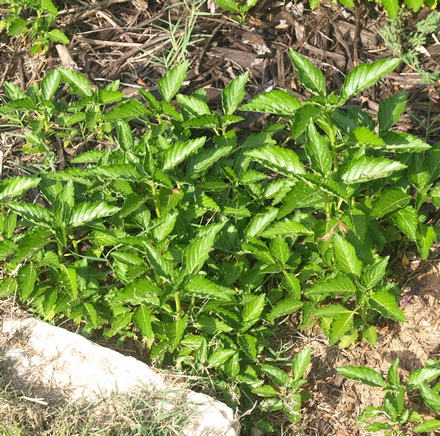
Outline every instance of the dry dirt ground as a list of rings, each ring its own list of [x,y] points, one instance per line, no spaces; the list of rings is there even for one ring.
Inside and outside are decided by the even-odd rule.
[[[326,73],[330,90],[338,90],[347,72],[360,63],[392,56],[392,50],[385,46],[379,32],[386,23],[386,16],[375,3],[363,2],[356,10],[325,2],[312,12],[307,3],[267,0],[260,0],[248,16],[246,25],[239,24],[226,15],[212,15],[213,2],[205,1],[200,12],[205,12],[195,22],[191,42],[183,56],[191,62],[184,91],[189,93],[199,88],[206,87],[210,104],[214,107],[219,103],[220,90],[243,71],[250,71],[249,98],[270,88],[288,89],[301,99],[309,95],[299,86],[288,56],[288,49],[293,48],[309,58]],[[70,61],[99,88],[119,78],[127,96],[134,96],[138,87],[154,91],[173,53],[178,52],[170,36],[183,36],[185,22],[190,25],[192,17],[187,8],[176,0],[165,1],[141,0],[66,1],[60,0],[56,4],[60,11],[57,24],[71,40],[62,54],[54,47],[37,56],[29,56],[30,43],[20,36],[8,37],[4,31],[0,32],[0,96],[4,81],[12,81],[24,89],[57,66],[68,66]],[[276,338],[285,345],[294,347],[288,352],[295,352],[305,346],[311,346],[314,355],[306,387],[313,396],[303,410],[302,429],[286,427],[285,435],[365,435],[365,431],[354,423],[363,407],[380,405],[380,392],[343,379],[336,374],[335,367],[346,365],[364,365],[385,373],[396,357],[401,359],[401,374],[404,378],[427,358],[440,359],[440,314],[438,307],[440,296],[440,251],[433,249],[428,261],[421,261],[409,246],[406,252],[392,259],[395,278],[412,297],[403,305],[408,322],[404,324],[383,323],[379,331],[378,345],[373,348],[363,343],[345,350],[328,346],[325,337],[317,330],[299,332],[287,324],[281,328]],[[418,118],[418,123],[408,114],[403,115],[397,126],[399,130],[421,136],[432,144],[440,140],[439,120],[427,131],[424,125],[440,114],[440,84],[421,84],[419,76],[408,66],[402,63],[398,69],[359,97],[358,104],[375,116],[380,101],[403,88],[408,92],[408,110]],[[425,54],[420,57],[423,67],[438,72],[440,64],[440,30],[428,37]],[[20,144],[18,139],[4,163],[4,177],[20,175]],[[239,127],[246,131],[260,129],[262,120],[251,116]],[[408,20],[406,28],[408,32],[430,11],[423,10]],[[73,150],[60,149],[59,169],[67,165]],[[415,397],[412,407],[425,412]],[[431,224],[438,224],[434,211]],[[0,150],[5,152],[4,143],[0,143]],[[404,434],[413,434],[409,427]]]

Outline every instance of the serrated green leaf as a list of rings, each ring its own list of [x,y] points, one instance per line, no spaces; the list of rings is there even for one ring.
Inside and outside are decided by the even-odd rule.
[[[179,345],[187,326],[187,317],[185,316],[184,318],[176,320],[172,322],[165,324],[164,328],[168,341],[170,348],[169,350],[171,353],[174,352],[178,345]]]
[[[7,203],[8,208],[14,212],[20,215],[27,220],[33,223],[44,227],[51,228],[53,223],[52,222],[52,211],[41,206],[37,204],[22,203],[16,202]]]
[[[91,86],[89,82],[86,77],[69,69],[61,68],[57,68],[64,82],[69,85],[69,86],[76,95],[85,96],[91,97],[93,95],[93,91]]]
[[[5,81],[3,87],[4,85],[4,90],[8,98],[13,101],[24,98],[26,98],[26,95],[22,89],[17,85],[11,82]]]
[[[93,220],[107,216],[113,215],[121,209],[119,207],[111,206],[104,202],[98,202],[94,203],[81,203],[77,205],[73,208],[69,223],[68,225],[71,227],[78,227],[84,224]]]
[[[280,236],[290,236],[312,234],[312,231],[301,224],[293,220],[285,219],[287,220],[277,222],[271,227],[265,231],[261,232],[261,236],[267,238],[272,238]]]
[[[383,190],[377,198],[374,204],[370,214],[374,218],[380,218],[388,213],[396,210],[407,205],[411,201],[411,196],[405,192],[402,188],[398,187]]]
[[[245,152],[245,155],[258,162],[262,165],[289,177],[290,177],[294,174],[304,174],[305,170],[303,165],[300,161],[298,156],[294,151],[277,146],[264,146],[262,148]]]
[[[278,302],[267,315],[266,318],[271,324],[278,318],[294,313],[300,309],[303,305],[303,303],[297,299],[293,297],[287,297]]]
[[[249,236],[248,239],[249,242],[243,244],[242,246],[243,250],[251,252],[258,260],[268,265],[275,264],[276,260],[271,253],[269,249],[264,242],[257,239],[253,237]]]
[[[206,102],[194,96],[188,96],[181,94],[177,94],[176,98],[182,109],[191,115],[191,119],[211,114],[211,110]]]
[[[41,88],[42,96],[44,100],[51,100],[59,86],[61,78],[59,71],[55,69],[48,73],[47,73],[41,82]]]
[[[183,255],[184,273],[188,276],[195,274],[200,270],[205,262],[209,258],[209,253],[214,244],[215,237],[223,227],[224,223],[214,224],[205,227],[203,234],[198,237],[186,248]]]
[[[416,210],[411,206],[407,206],[397,210],[390,214],[390,216],[393,220],[398,228],[409,238],[414,241],[415,241],[417,237],[418,215]]]
[[[40,182],[41,178],[19,177],[14,177],[2,181],[0,184],[0,202],[4,202],[20,196],[24,194],[28,190],[37,186]]]
[[[214,335],[220,332],[229,332],[235,329],[234,328],[225,323],[223,320],[220,320],[212,316],[200,315],[195,324],[196,328],[209,335]]]
[[[128,121],[133,119],[140,118],[145,115],[149,113],[149,111],[142,103],[134,99],[130,99],[123,102],[117,106],[111,109],[103,118],[106,121],[111,121],[126,120]]]
[[[422,383],[427,383],[433,380],[440,375],[440,368],[430,367],[425,367],[418,370],[412,372],[409,376],[407,382],[407,390],[411,390],[414,389],[419,388]]]
[[[341,180],[348,184],[365,182],[389,176],[392,173],[399,170],[405,169],[407,166],[399,162],[384,158],[377,158],[362,156],[352,160],[341,177]]]
[[[224,113],[228,115],[232,115],[239,105],[243,100],[245,95],[245,86],[248,80],[249,75],[248,71],[232,80],[222,91],[222,106]]]
[[[396,297],[384,289],[376,292],[369,297],[368,301],[371,307],[382,315],[387,318],[393,319],[394,321],[405,322],[406,318],[402,310],[398,306],[396,299]]]
[[[338,316],[342,314],[348,314],[351,312],[340,304],[332,304],[327,306],[316,309],[313,311],[313,315],[320,318],[323,317],[327,317],[332,318],[336,316]]]
[[[358,147],[376,149],[381,149],[386,147],[387,145],[384,140],[377,135],[371,130],[364,126],[356,127],[351,134],[346,143],[351,148],[355,147],[354,146]]]
[[[432,420],[427,420],[420,424],[416,426],[413,430],[416,432],[427,432],[436,430],[440,428],[440,420],[434,419],[430,419]]]
[[[368,326],[365,326],[362,330],[362,340],[367,340],[372,347],[376,346],[377,340],[377,331],[376,326],[370,326],[372,325]]]
[[[369,425],[365,427],[365,430],[368,431],[374,432],[382,430],[389,430],[393,428],[394,427],[392,424],[379,422],[375,422],[375,423]]]
[[[306,141],[304,145],[304,148],[311,163],[311,168],[325,177],[331,172],[332,166],[332,158],[328,143],[327,142],[324,137],[319,134],[314,124],[310,123],[307,128]]]
[[[364,285],[367,289],[373,288],[385,275],[389,259],[389,255],[377,261],[372,265],[368,266],[363,272],[362,277],[362,281]]]
[[[326,277],[317,281],[310,288],[305,291],[305,295],[309,296],[312,295],[321,295],[330,296],[334,297],[338,295],[353,295],[356,291],[356,286],[350,278],[344,274],[338,274],[333,277]]]
[[[271,242],[270,247],[270,251],[275,258],[283,265],[287,262],[291,255],[291,252],[289,246],[283,237],[275,237]]]
[[[379,59],[370,64],[361,64],[353,69],[346,77],[341,89],[340,94],[341,100],[340,104],[344,103],[349,99],[357,95],[377,82],[381,78],[395,69],[400,62],[400,59]]]
[[[240,12],[240,10],[238,7],[238,3],[237,3],[233,0],[215,0],[216,3],[222,8],[228,11],[233,12]]]
[[[295,51],[292,48],[289,52],[290,58],[294,66],[298,76],[300,82],[308,91],[317,96],[326,97],[325,79],[324,75],[318,68],[314,66],[310,60],[300,55]]]
[[[440,395],[423,383],[422,382],[419,386],[421,395],[424,400],[425,404],[432,410],[436,413],[440,413]]]
[[[232,289],[221,286],[218,285],[201,275],[192,275],[185,286],[185,295],[192,297],[196,296],[200,298],[207,299],[207,298],[212,299],[219,301],[234,301],[235,291]]]
[[[252,322],[258,320],[261,314],[264,309],[266,302],[266,298],[265,294],[260,294],[262,295],[254,296],[247,301],[242,312],[242,319],[243,323]]]
[[[98,314],[97,314],[96,310],[92,304],[87,302],[82,302],[81,306],[81,312],[84,317],[90,326],[95,329],[99,327],[100,325],[98,318]]]
[[[385,381],[379,373],[372,369],[364,367],[348,366],[336,368],[336,371],[343,376],[351,380],[358,381],[366,385],[376,387],[382,387],[385,385]]]
[[[272,90],[256,96],[248,103],[240,107],[240,110],[256,112],[269,113],[281,116],[286,116],[293,115],[297,109],[301,107],[301,104],[299,100],[291,94],[286,91],[278,90]]]
[[[385,141],[386,145],[387,151],[404,152],[410,152],[408,151],[418,152],[429,149],[431,146],[421,139],[409,134],[401,132],[391,131],[380,132],[380,137]]]
[[[133,314],[133,320],[136,326],[142,334],[144,339],[147,343],[149,348],[153,344],[155,337],[152,327],[152,321],[150,312],[149,308],[142,304],[136,308]]]
[[[262,364],[257,367],[260,370],[271,379],[273,383],[280,387],[286,387],[290,385],[291,379],[286,372],[274,366],[266,364]]]
[[[141,174],[137,171],[136,167],[130,164],[112,164],[110,165],[101,165],[94,168],[87,172],[89,176],[92,175],[105,178],[107,180],[118,180],[137,181],[142,178]]]
[[[164,165],[163,170],[165,171],[169,170],[173,168],[177,165],[182,162],[188,157],[204,145],[206,141],[206,137],[199,137],[199,138],[185,142],[176,142],[169,148],[165,150],[164,157]]]
[[[218,161],[222,158],[230,154],[233,149],[233,145],[220,148],[213,148],[199,151],[195,156],[191,156],[188,162],[188,173],[192,179],[196,178],[204,171],[205,171],[214,165]]]
[[[36,283],[37,275],[37,271],[35,263],[30,263],[21,267],[18,273],[17,278],[18,289],[20,297],[22,301],[26,302],[34,289]]]
[[[346,239],[339,235],[335,234],[332,240],[332,244],[334,249],[335,261],[337,266],[340,271],[347,274],[351,278],[359,278],[361,273],[362,267],[362,263],[357,256],[355,248]]]
[[[275,390],[272,386],[266,385],[262,385],[264,386],[259,386],[252,389],[252,393],[259,396],[266,397],[275,397],[280,395],[280,393]]]
[[[174,229],[176,221],[178,217],[178,212],[174,210],[168,213],[164,216],[153,221],[153,227],[151,231],[153,236],[157,242],[163,241],[172,231]]]
[[[167,72],[162,78],[158,80],[158,85],[159,91],[164,101],[170,102],[174,96],[179,90],[182,84],[186,77],[186,72],[188,68],[189,63],[185,60],[184,62],[174,67]]]
[[[292,372],[293,380],[296,381],[300,379],[304,374],[311,360],[311,348],[309,347],[300,351],[295,357],[292,363]]]
[[[340,314],[334,317],[330,327],[329,342],[329,346],[334,345],[341,337],[343,335],[352,328],[353,324],[353,318],[356,312],[352,312],[348,311],[350,312]]]
[[[379,104],[378,118],[380,130],[387,130],[391,128],[399,119],[402,114],[405,110],[405,107],[407,98],[407,94],[405,90],[394,94],[393,94]]]
[[[249,222],[245,230],[246,236],[256,236],[260,234],[276,217],[278,213],[278,209],[269,207],[262,213],[256,214]]]
[[[118,334],[120,331],[125,329],[131,322],[133,314],[133,312],[128,312],[124,313],[120,313],[117,317],[113,317],[111,326],[110,328],[105,330],[103,336],[107,339],[112,337]]]
[[[34,230],[26,234],[20,241],[17,249],[11,262],[12,265],[17,265],[27,259],[32,257],[35,253],[41,249],[47,244],[51,242],[48,236],[52,236],[52,232],[48,229],[39,227]]]
[[[60,267],[60,284],[64,287],[74,301],[78,296],[78,283],[76,270],[75,268],[67,267],[63,263]]]
[[[417,230],[416,241],[418,249],[421,255],[422,259],[426,260],[429,257],[430,249],[436,239],[436,234],[435,230],[431,227],[419,222],[417,226]]]
[[[217,367],[223,364],[232,356],[238,352],[235,350],[228,350],[223,349],[219,350],[216,350],[209,356],[207,368],[212,368]]]

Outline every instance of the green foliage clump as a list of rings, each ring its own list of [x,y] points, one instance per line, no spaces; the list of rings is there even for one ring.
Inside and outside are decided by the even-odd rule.
[[[46,159],[35,176],[6,178],[0,185],[0,256],[4,277],[0,285],[0,297],[15,294],[47,321],[67,317],[82,325],[85,333],[99,328],[105,337],[138,337],[143,340],[153,361],[209,374],[230,405],[245,408],[257,401],[261,413],[283,409],[290,421],[297,422],[302,402],[309,397],[302,389],[306,369],[311,357],[309,348],[300,352],[289,364],[275,357],[270,340],[277,325],[296,312],[301,330],[317,322],[328,336],[330,343],[346,347],[360,339],[376,344],[376,320],[380,316],[404,322],[404,313],[398,306],[399,288],[386,280],[388,257],[381,254],[414,241],[424,259],[437,236],[434,228],[426,225],[427,216],[420,207],[429,200],[440,206],[440,189],[435,183],[440,174],[440,142],[432,147],[416,137],[391,130],[405,108],[406,93],[395,94],[380,104],[378,124],[362,110],[349,106],[350,100],[394,69],[400,60],[390,59],[360,65],[348,74],[339,94],[327,93],[324,75],[306,59],[291,50],[291,59],[302,85],[315,96],[302,102],[287,91],[275,90],[259,95],[241,107],[248,75],[237,76],[222,92],[222,113],[211,111],[203,88],[190,95],[177,94],[186,76],[187,62],[174,67],[158,83],[160,98],[140,89],[144,103],[123,97],[116,81],[102,90],[94,89],[82,75],[59,67],[25,92],[9,82],[4,87],[10,102],[0,108],[1,117],[16,126],[22,126],[27,153],[43,153]],[[267,125],[262,131],[240,138],[232,126],[242,119],[236,109],[273,113],[286,121]],[[69,168],[55,172],[50,144],[60,142],[67,147],[79,142],[109,144],[104,150],[94,146],[73,159]],[[56,99],[58,87],[67,85],[70,97]],[[256,423],[263,431],[272,431],[267,421]],[[288,126],[283,143],[275,139]],[[35,203],[30,190],[42,200]],[[176,99],[180,110],[171,102]]]
[[[373,432],[387,430],[386,436],[402,436],[406,435],[401,430],[402,426],[411,423],[420,422],[413,430],[416,434],[440,429],[440,420],[434,419],[425,420],[417,411],[405,406],[406,397],[411,390],[419,389],[421,398],[425,404],[435,413],[440,413],[440,382],[430,387],[430,382],[439,377],[440,373],[440,361],[430,359],[424,362],[425,367],[411,373],[405,385],[403,385],[398,374],[399,359],[396,359],[389,369],[386,378],[372,369],[365,367],[348,366],[337,368],[338,372],[345,377],[372,387],[380,387],[385,393],[382,406],[378,407],[366,407],[358,418],[359,423],[367,423],[374,419],[378,420],[366,426],[365,430]]]
[[[57,29],[52,29],[59,12],[51,0],[8,0],[2,3],[8,5],[7,14],[4,20],[0,21],[0,29],[6,28],[8,36],[21,35],[28,35],[33,42],[30,52],[32,55],[41,53],[43,51],[48,49],[49,43],[54,42],[68,44],[69,40],[63,32]],[[24,19],[23,16],[24,12],[30,15]]]

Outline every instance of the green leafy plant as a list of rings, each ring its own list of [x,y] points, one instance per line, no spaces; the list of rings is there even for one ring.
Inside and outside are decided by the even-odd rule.
[[[436,360],[428,360],[424,362],[425,367],[411,373],[408,378],[407,383],[403,385],[398,374],[399,359],[396,359],[389,369],[386,379],[379,373],[367,367],[348,366],[337,368],[338,373],[349,379],[357,381],[369,386],[382,388],[385,393],[382,406],[365,408],[358,418],[359,423],[365,423],[378,418],[380,419],[366,426],[365,431],[379,431],[386,430],[388,436],[402,436],[406,434],[400,430],[406,423],[419,422],[412,430],[417,433],[432,431],[440,428],[440,420],[434,419],[423,420],[423,416],[405,405],[408,392],[419,389],[421,397],[426,406],[436,413],[440,413],[440,383],[436,383],[432,388],[428,385],[440,375],[440,362]]]
[[[9,0],[2,3],[8,5],[6,18],[0,22],[0,29],[6,28],[7,34],[11,36],[18,35],[28,35],[33,42],[30,52],[33,55],[48,49],[49,43],[54,42],[68,44],[69,40],[65,34],[57,29],[53,29],[58,12],[52,0]],[[29,15],[24,20],[23,15],[25,13]]]
[[[418,50],[426,44],[427,37],[436,31],[440,25],[440,11],[432,11],[423,19],[416,23],[414,30],[408,29],[407,21],[411,17],[412,13],[404,11],[396,17],[388,19],[388,24],[381,30],[380,34],[384,39],[385,43],[392,51],[394,56],[398,57],[420,75],[422,83],[436,83],[440,78],[440,73],[437,71],[428,71],[422,68],[419,58],[420,54]]]
[[[434,10],[437,6],[437,0],[404,0],[403,2],[399,0],[376,0],[376,2],[381,4],[384,8],[391,19],[397,18],[399,12],[405,9],[406,7],[411,9],[415,13],[425,6],[426,6]],[[349,7],[356,7],[354,0],[338,0],[343,5]],[[310,5],[311,9],[315,9],[319,4],[321,0],[310,0]]]
[[[228,11],[238,14],[239,15],[233,15],[230,17],[240,22],[238,23],[244,24],[246,21],[247,15],[250,9],[254,7],[257,4],[258,0],[241,0],[237,1],[233,0],[216,0],[216,3],[222,8]]]
[[[308,396],[301,388],[311,350],[303,350],[290,362],[273,357],[273,328],[295,312],[300,316],[302,329],[317,321],[331,341],[345,347],[360,338],[376,344],[375,322],[378,315],[404,322],[405,316],[398,306],[399,288],[386,280],[388,257],[381,252],[395,250],[414,240],[425,259],[437,233],[423,222],[428,218],[420,208],[429,198],[436,205],[440,198],[435,182],[440,174],[440,143],[432,147],[415,137],[390,130],[404,109],[406,94],[396,94],[380,104],[379,127],[369,115],[349,105],[352,98],[394,69],[400,61],[393,59],[361,65],[348,74],[339,94],[327,94],[324,76],[312,63],[292,50],[291,59],[303,86],[315,96],[302,103],[287,91],[275,90],[259,95],[241,107],[249,74],[238,76],[222,92],[222,111],[212,111],[202,88],[191,95],[179,94],[189,63],[177,64],[158,83],[160,98],[140,89],[144,103],[123,97],[114,83],[102,91],[94,90],[84,77],[60,68],[23,94],[11,84],[5,84],[11,102],[0,108],[0,113],[12,124],[20,125],[50,149],[52,138],[62,136],[66,144],[89,144],[61,172],[48,165],[31,177],[13,177],[0,183],[0,259],[5,280],[0,283],[0,296],[15,294],[45,320],[54,321],[65,316],[80,324],[85,335],[98,328],[105,337],[136,337],[142,340],[154,362],[208,375],[230,405],[244,410],[256,402],[258,411],[284,410],[287,419],[296,423],[301,404]],[[260,132],[239,138],[233,124],[243,119],[235,114],[237,109],[273,113],[285,121],[268,125]],[[68,98],[59,96],[55,89],[68,84]],[[286,141],[278,144],[274,136],[287,129]],[[272,432],[270,424],[262,420],[257,423],[262,431]]]

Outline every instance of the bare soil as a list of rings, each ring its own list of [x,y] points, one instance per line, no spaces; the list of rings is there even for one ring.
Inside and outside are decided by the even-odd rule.
[[[310,97],[299,85],[289,59],[288,50],[292,48],[311,59],[326,75],[330,90],[338,91],[346,74],[358,64],[392,56],[392,50],[385,46],[379,32],[386,23],[386,16],[375,3],[363,2],[356,10],[325,2],[313,12],[307,4],[268,0],[260,0],[248,16],[245,26],[222,14],[212,1],[208,0],[201,11],[220,14],[199,16],[193,29],[194,38],[185,55],[191,64],[183,93],[190,93],[199,88],[206,88],[209,102],[214,108],[218,105],[221,91],[233,78],[245,71],[251,72],[247,99],[268,89],[288,89],[301,99]],[[360,436],[368,433],[356,424],[356,418],[364,407],[380,405],[381,399],[379,390],[348,381],[337,375],[335,368],[344,365],[364,365],[385,373],[396,357],[400,358],[403,379],[429,358],[440,359],[440,313],[438,309],[440,294],[440,252],[434,248],[428,261],[421,261],[410,248],[392,259],[396,279],[410,298],[402,304],[408,322],[400,324],[381,322],[378,343],[374,348],[362,343],[345,350],[328,346],[326,338],[315,328],[302,332],[296,331],[294,322],[281,326],[276,338],[285,345],[294,345],[289,354],[310,345],[314,355],[306,386],[313,397],[305,406],[301,428],[284,423],[285,435],[341,435]],[[24,90],[57,66],[72,67],[85,74],[98,89],[119,78],[125,95],[135,97],[139,87],[155,93],[158,79],[165,73],[165,65],[151,56],[165,59],[172,49],[167,20],[176,25],[180,19],[180,33],[188,14],[187,9],[175,0],[164,1],[144,0],[105,0],[96,2],[76,1],[55,1],[60,12],[57,25],[72,40],[62,52],[53,47],[37,56],[29,56],[30,42],[20,36],[8,37],[3,29],[0,33],[0,97],[4,81],[14,82]],[[375,117],[380,101],[403,88],[408,92],[407,110],[416,116],[419,122],[406,113],[397,125],[397,130],[420,136],[433,144],[440,140],[439,120],[427,131],[424,126],[440,114],[440,84],[421,84],[419,76],[408,66],[402,63],[397,70],[366,91],[354,102]],[[9,129],[0,122],[0,151],[4,152],[3,177],[23,174],[19,164],[23,163],[20,140],[3,134]],[[440,29],[429,37],[420,58],[424,68],[437,72],[440,65]],[[240,126],[244,133],[261,128],[270,118],[259,118],[251,113]],[[63,170],[77,151],[60,147],[58,168]],[[431,11],[424,9],[410,19],[406,28],[408,32]],[[428,417],[429,413],[414,396],[412,406]],[[433,209],[430,224],[437,225],[437,211]],[[142,351],[134,345],[130,351],[142,358]],[[409,427],[404,434],[414,434]]]

